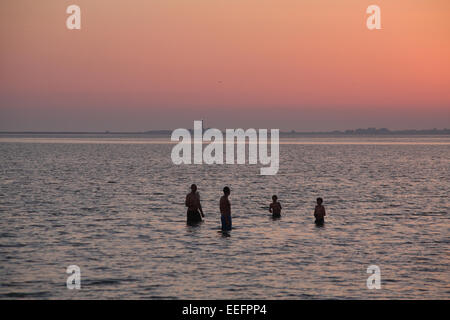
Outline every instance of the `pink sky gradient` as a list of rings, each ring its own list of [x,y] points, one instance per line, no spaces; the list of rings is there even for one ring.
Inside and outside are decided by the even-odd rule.
[[[191,127],[194,120],[204,119],[207,126],[220,128],[251,127],[279,128],[283,130],[314,131],[370,127],[387,127],[392,129],[450,127],[450,0],[339,0],[151,0],[147,1],[89,0],[4,0],[0,5],[0,131],[44,130],[49,131],[131,131]],[[82,30],[68,30],[65,25],[66,9],[69,4],[78,4],[82,11]],[[369,31],[366,27],[366,7],[372,4],[380,5],[382,30]]]

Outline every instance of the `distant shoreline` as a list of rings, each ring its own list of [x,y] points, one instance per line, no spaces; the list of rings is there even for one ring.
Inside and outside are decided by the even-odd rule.
[[[391,130],[383,128],[380,129],[373,128],[361,129],[339,131],[308,132],[286,131],[280,131],[280,137],[290,137],[305,136],[318,135],[323,136],[327,135],[340,136],[377,136],[400,135],[450,135],[450,129],[430,129],[418,130],[414,129],[404,130]],[[0,134],[28,134],[35,135],[41,134],[48,135],[87,135],[91,134],[100,135],[147,135],[170,136],[172,134],[172,130],[151,130],[147,131],[136,132],[94,131],[0,131]]]

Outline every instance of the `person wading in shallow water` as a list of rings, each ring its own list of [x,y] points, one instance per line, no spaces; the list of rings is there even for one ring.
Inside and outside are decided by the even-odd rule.
[[[198,192],[197,191],[197,187],[194,183],[191,186],[191,192],[187,194],[185,204],[188,209],[187,210],[187,223],[190,224],[201,222],[204,215],[200,201],[200,196]]]
[[[273,195],[272,198],[273,202],[270,204],[269,208],[269,212],[272,213],[272,217],[275,218],[280,218],[281,216],[281,210],[282,208],[280,202],[277,201],[277,198],[278,199],[276,195]]]
[[[231,210],[231,206],[230,202],[228,198],[231,192],[229,186],[228,188],[227,186],[223,188],[224,195],[220,198],[220,203],[221,221],[222,225],[221,230],[224,232],[230,231],[232,228]]]
[[[316,199],[317,204],[315,208],[314,214],[315,220],[316,225],[321,226],[325,225],[324,224],[324,218],[326,215],[325,207],[322,205],[323,201],[323,199],[319,197],[319,198]]]

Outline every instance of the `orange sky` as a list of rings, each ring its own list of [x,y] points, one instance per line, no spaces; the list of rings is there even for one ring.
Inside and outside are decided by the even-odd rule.
[[[206,119],[207,125],[221,128],[246,127],[263,127],[305,131],[344,129],[370,126],[396,129],[415,128],[450,127],[450,1],[446,0],[338,0],[106,0],[4,0],[0,5],[0,130],[139,130],[190,127],[195,119]],[[81,30],[66,30],[66,7],[71,4],[80,5],[82,14]],[[366,27],[366,8],[372,4],[380,5],[382,30],[369,31]]]

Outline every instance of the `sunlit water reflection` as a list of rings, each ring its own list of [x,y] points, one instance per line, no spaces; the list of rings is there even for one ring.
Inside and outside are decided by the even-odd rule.
[[[424,139],[409,137],[405,140],[356,138],[350,140],[305,138],[293,141],[287,140],[280,146],[280,170],[276,176],[260,176],[258,167],[253,165],[206,165],[174,166],[170,159],[171,145],[159,140],[136,138],[118,138],[111,142],[99,137],[59,137],[51,141],[20,136],[0,138],[0,298],[98,299],[103,298],[195,298],[306,299],[329,298],[450,298],[449,269],[449,198],[450,138]],[[186,227],[184,199],[191,183],[198,184],[206,216],[205,222],[196,227]],[[229,237],[223,237],[219,230],[218,202],[224,185],[230,186],[234,229]],[[325,227],[317,228],[312,221],[316,196],[323,196],[328,214]],[[366,289],[367,267],[374,263],[381,268],[382,287],[379,291]],[[67,290],[65,269],[73,263],[81,268],[81,290]],[[282,219],[274,221],[269,216],[268,207],[272,194],[277,194],[283,206]]]

